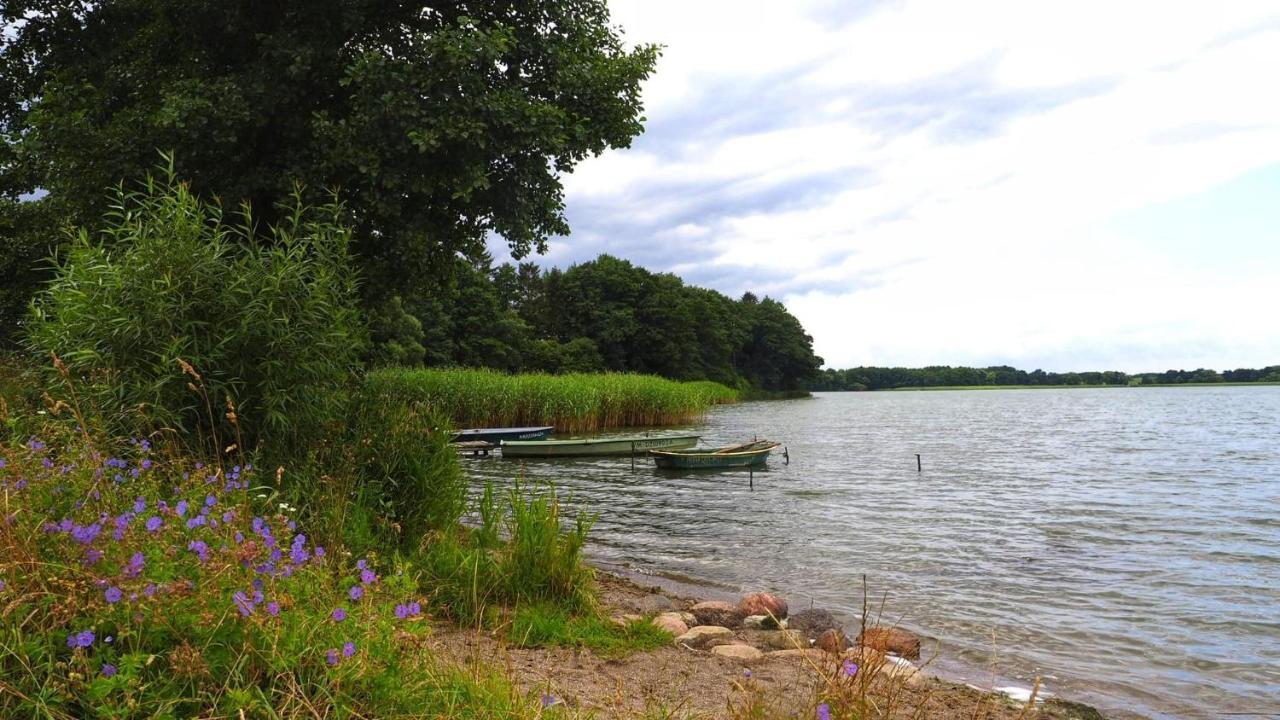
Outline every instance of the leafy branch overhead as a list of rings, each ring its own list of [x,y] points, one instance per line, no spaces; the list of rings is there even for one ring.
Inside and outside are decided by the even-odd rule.
[[[248,199],[259,222],[274,223],[274,210],[299,182],[316,194],[303,201],[321,203],[325,190],[340,189],[355,229],[353,249],[373,294],[411,290],[420,275],[439,268],[457,253],[475,256],[491,232],[505,237],[517,258],[544,248],[548,235],[568,233],[560,177],[587,156],[626,145],[642,131],[640,85],[654,69],[659,50],[650,44],[628,47],[610,20],[605,0],[426,2],[283,0],[230,4],[214,0],[122,0],[92,4],[71,0],[11,0],[0,7],[0,24],[11,28],[0,51],[0,198],[13,199],[41,188],[49,194],[40,202],[66,222],[84,226],[102,215],[104,188],[145,176],[160,149],[174,151],[180,174],[201,198]]]

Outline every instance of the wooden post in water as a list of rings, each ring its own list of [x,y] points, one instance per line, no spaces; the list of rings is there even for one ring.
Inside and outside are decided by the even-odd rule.
[[[631,442],[631,470],[634,474],[635,470],[635,442],[633,439]]]
[[[918,472],[922,472],[922,465],[921,456],[918,452],[916,455],[917,461],[917,468]]]
[[[749,465],[749,477],[750,489],[753,490],[754,488],[754,484],[753,480],[754,474],[754,468]]]

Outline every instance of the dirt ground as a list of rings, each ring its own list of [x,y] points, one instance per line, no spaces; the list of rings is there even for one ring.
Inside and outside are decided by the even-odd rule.
[[[750,717],[814,718],[815,689],[839,675],[839,658],[818,653],[794,653],[792,657],[767,656],[749,664],[703,651],[672,645],[620,659],[599,659],[590,650],[564,647],[517,648],[490,632],[438,626],[429,643],[438,655],[462,663],[503,664],[525,691],[554,697],[558,701],[603,718],[684,718],[690,720],[745,717],[741,710],[754,699],[768,710]],[[870,695],[880,718],[938,718],[946,720],[1015,720],[1034,718],[1093,720],[1102,717],[1090,708],[1054,701],[1029,708],[964,685],[928,678],[916,683],[873,682]],[[682,610],[697,601],[601,572],[599,576],[602,603],[610,615],[640,612],[653,595],[663,595]],[[738,639],[749,640],[749,631],[738,631]]]

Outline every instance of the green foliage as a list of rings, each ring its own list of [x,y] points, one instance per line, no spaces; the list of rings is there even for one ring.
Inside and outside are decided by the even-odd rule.
[[[711,405],[736,401],[735,391],[713,382],[681,383],[651,376],[620,374],[582,374],[560,375],[530,374],[508,375],[490,370],[454,369],[386,369],[370,372],[366,381],[368,392],[390,404],[421,402],[451,418],[460,427],[553,425],[559,432],[585,432],[617,427],[685,424],[697,420]]]
[[[8,33],[0,51],[0,197],[11,198],[39,187],[79,225],[102,215],[101,189],[144,174],[155,148],[175,149],[185,176],[201,199],[249,200],[259,221],[275,223],[277,205],[290,200],[295,180],[313,189],[306,202],[320,203],[322,188],[340,188],[351,201],[349,220],[357,227],[353,245],[372,296],[388,296],[444,269],[456,252],[478,256],[490,232],[503,236],[517,256],[543,248],[549,234],[567,234],[561,177],[586,157],[628,144],[642,129],[640,86],[653,70],[659,50],[650,45],[627,46],[611,22],[605,0],[544,0],[537,2],[342,2],[338,0],[276,0],[232,5],[216,0],[124,0],[87,4],[74,0],[11,0],[0,5],[0,24]]]
[[[378,365],[403,366],[421,365],[426,358],[426,350],[423,344],[425,337],[422,322],[406,310],[402,298],[396,294],[371,312],[369,321],[371,333],[372,362]]]
[[[265,236],[258,233],[247,209],[236,225],[228,222],[219,206],[200,202],[186,185],[176,182],[171,167],[161,179],[149,178],[139,191],[118,191],[99,237],[81,230],[57,265],[57,277],[37,301],[29,333],[30,347],[42,354],[59,356],[75,377],[86,379],[78,388],[117,431],[135,433],[170,427],[189,437],[199,435],[255,447],[263,444],[281,456],[297,454],[322,435],[326,425],[340,418],[346,401],[345,390],[363,347],[365,332],[355,302],[356,283],[348,255],[350,231],[338,222],[342,209],[335,203],[309,210],[297,198]]]
[[[467,483],[458,461],[456,450],[449,445],[452,435],[447,418],[419,402],[388,402],[366,386],[348,416],[348,430],[343,440],[344,448],[353,454],[353,472],[358,480],[356,492],[359,505],[374,508],[398,527],[397,535],[405,548],[416,548],[431,530],[452,530],[465,508]]]
[[[166,458],[141,442],[113,458],[61,425],[50,435],[24,445],[0,444],[0,489],[22,509],[0,525],[0,705],[0,716],[66,718],[245,717],[432,717],[539,718],[541,708],[494,669],[460,669],[437,660],[424,649],[429,627],[421,612],[413,565],[375,566],[373,559],[351,560],[332,550],[324,552],[282,513],[256,513],[251,470],[197,464],[187,457]],[[120,478],[101,483],[99,469]],[[281,558],[272,559],[271,545],[285,549]]]
[[[563,527],[559,499],[553,487],[547,486],[526,494],[518,483],[499,500],[489,485],[476,505],[481,524],[474,532],[447,532],[433,539],[418,558],[423,570],[423,591],[430,593],[432,604],[463,624],[488,622],[498,604],[520,605],[545,602],[553,603],[569,612],[594,611],[594,571],[583,563],[582,553],[593,519],[580,513],[569,528]]]
[[[552,646],[558,645],[590,648],[599,657],[607,659],[621,658],[634,653],[647,651],[670,645],[673,637],[644,619],[629,621],[623,626],[596,614],[574,614],[557,605],[545,603],[524,605],[515,611],[508,634],[514,644],[521,647]]]
[[[1280,382],[1280,365],[1257,369],[1244,368],[1219,372],[1210,369],[1184,370],[1171,370],[1161,373],[1127,374],[1119,371],[1047,372],[1039,369],[1029,372],[1008,366],[993,366],[985,368],[936,366],[922,368],[859,367],[840,370],[826,369],[808,386],[814,391],[868,390],[933,387],[1038,386],[1101,386],[1158,385],[1269,382]]]

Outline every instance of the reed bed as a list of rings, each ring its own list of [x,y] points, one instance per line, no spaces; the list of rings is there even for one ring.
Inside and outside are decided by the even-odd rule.
[[[366,379],[366,389],[393,402],[422,402],[449,416],[458,427],[536,426],[551,425],[560,433],[587,433],[621,427],[682,425],[698,421],[712,405],[736,402],[737,392],[723,385],[709,381],[679,382],[654,376],[616,373],[551,375],[545,374],[509,374],[484,369],[415,369],[393,368],[371,372]]]

